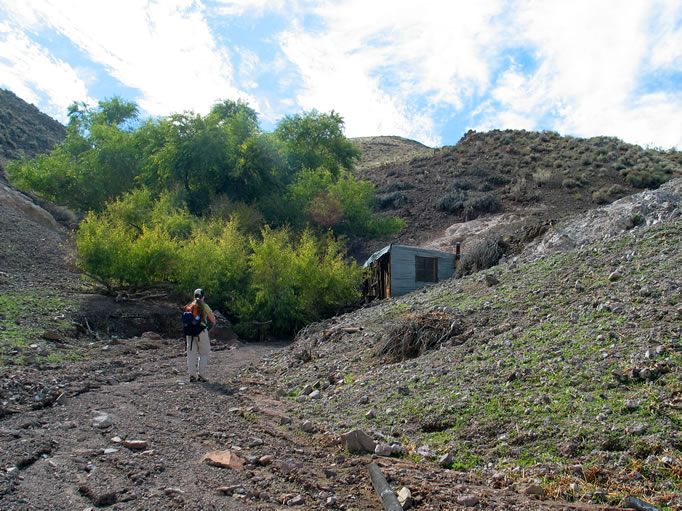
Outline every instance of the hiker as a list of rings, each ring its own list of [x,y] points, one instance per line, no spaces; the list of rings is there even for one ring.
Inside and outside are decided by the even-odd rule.
[[[198,381],[202,382],[207,381],[207,366],[210,350],[210,343],[208,331],[208,321],[215,325],[216,319],[209,305],[205,303],[205,295],[203,290],[200,288],[194,291],[194,301],[191,303],[198,305],[200,317],[199,324],[199,332],[195,335],[186,335],[187,361],[190,382]],[[198,362],[198,376],[197,373],[197,360]]]

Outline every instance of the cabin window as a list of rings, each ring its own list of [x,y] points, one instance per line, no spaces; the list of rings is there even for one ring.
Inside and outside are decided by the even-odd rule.
[[[420,282],[437,282],[438,268],[438,259],[435,257],[427,257],[415,256],[415,281]]]

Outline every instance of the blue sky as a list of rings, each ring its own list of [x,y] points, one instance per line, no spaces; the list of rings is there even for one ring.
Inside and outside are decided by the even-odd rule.
[[[204,115],[218,99],[245,99],[259,114],[262,127],[269,132],[283,116],[313,109],[339,112],[345,119],[347,137],[399,135],[436,147],[455,144],[467,130],[513,129],[548,130],[580,137],[607,135],[645,146],[682,149],[682,3],[678,0],[409,0],[0,0],[0,85],[64,123],[68,105],[74,101],[96,102],[117,95],[137,103],[144,118],[191,110]]]

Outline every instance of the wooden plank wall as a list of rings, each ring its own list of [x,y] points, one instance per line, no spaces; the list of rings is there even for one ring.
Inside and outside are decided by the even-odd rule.
[[[438,256],[438,280],[443,281],[453,275],[455,268],[455,254],[452,254],[413,247],[398,245],[393,245],[391,251],[391,296],[400,296],[430,284],[432,283],[415,282],[415,256],[430,257]]]

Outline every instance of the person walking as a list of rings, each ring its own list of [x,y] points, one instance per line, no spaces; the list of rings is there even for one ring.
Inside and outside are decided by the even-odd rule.
[[[208,330],[208,321],[215,325],[216,320],[211,308],[205,301],[205,295],[203,289],[199,288],[194,291],[194,301],[191,303],[198,305],[200,318],[199,325],[200,330],[198,334],[194,335],[186,335],[186,341],[187,363],[190,382],[198,381],[203,382],[207,381],[207,367],[210,350],[210,342]],[[198,363],[198,375],[197,372],[197,361]]]

